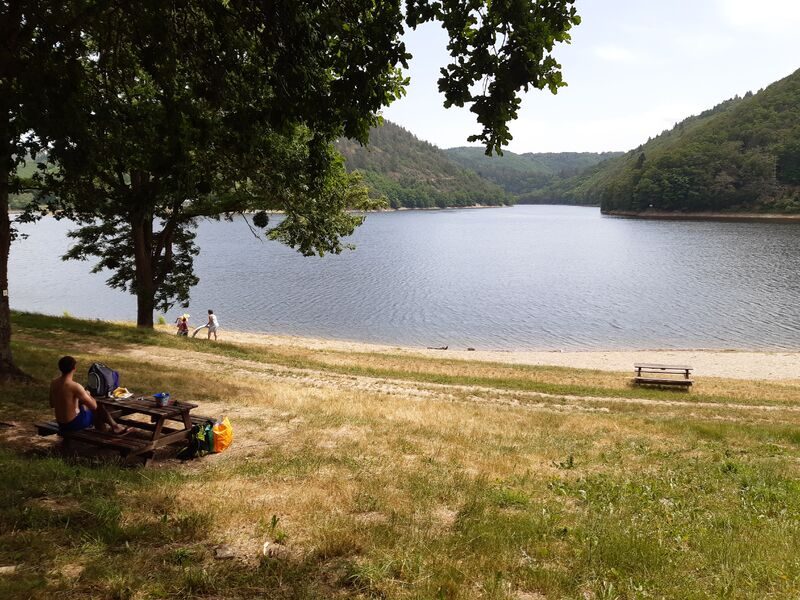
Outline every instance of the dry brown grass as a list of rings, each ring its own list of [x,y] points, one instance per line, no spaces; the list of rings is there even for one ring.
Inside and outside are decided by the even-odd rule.
[[[800,567],[796,560],[800,535],[800,491],[793,479],[800,474],[800,411],[794,410],[792,386],[705,379],[691,394],[646,394],[627,398],[621,375],[385,356],[373,360],[356,353],[272,348],[262,361],[251,347],[241,356],[168,346],[109,342],[75,336],[69,341],[26,331],[19,338],[18,354],[43,380],[58,352],[67,347],[84,363],[101,358],[122,371],[126,386],[168,391],[199,404],[201,414],[227,414],[235,425],[235,443],[227,452],[187,463],[164,458],[151,470],[131,473],[102,465],[77,471],[88,495],[60,485],[52,470],[69,479],[75,467],[29,457],[18,444],[0,443],[14,485],[0,514],[0,542],[13,550],[0,550],[0,560],[19,560],[45,583],[13,583],[32,598],[70,591],[77,597],[252,597],[270,592],[277,597],[432,598],[692,597],[789,598],[800,592]],[[592,389],[592,396],[526,390],[525,382]],[[213,558],[212,547],[223,542],[235,549],[237,569]],[[84,506],[95,515],[110,515],[96,531],[80,512]],[[60,536],[68,530],[91,532],[79,547]],[[22,403],[24,418],[47,414],[44,404]],[[281,558],[264,558],[264,545],[278,543]],[[158,532],[160,545],[150,543],[136,531]],[[21,531],[37,554],[16,542]],[[30,391],[14,389],[15,398],[31,398]],[[45,542],[59,550],[54,555],[41,550]],[[454,378],[445,382],[432,380],[429,375]]]

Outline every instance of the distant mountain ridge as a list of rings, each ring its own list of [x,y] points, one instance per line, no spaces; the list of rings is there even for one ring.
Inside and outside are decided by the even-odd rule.
[[[473,170],[482,177],[502,186],[507,192],[515,196],[517,202],[524,203],[531,201],[536,201],[535,192],[559,179],[575,175],[603,161],[623,155],[623,152],[611,152],[595,153],[587,152],[531,153],[518,154],[505,150],[502,156],[486,156],[482,147],[456,147],[445,150],[448,156],[463,167]]]
[[[730,99],[698,115],[687,118],[674,127],[624,155],[601,163],[571,178],[556,181],[536,192],[538,200],[544,202],[600,203],[603,212],[616,214],[679,213],[766,213],[789,214],[800,213],[800,69],[791,75],[756,93]]]
[[[345,159],[348,171],[359,171],[374,194],[385,196],[392,208],[418,208],[509,204],[529,201],[527,196],[558,179],[570,176],[620,153],[591,153],[585,152],[517,154],[505,151],[502,157],[486,157],[482,147],[463,147],[444,150],[419,139],[407,130],[387,120],[383,125],[370,131],[369,146],[363,147],[349,140],[341,140],[335,145]]]

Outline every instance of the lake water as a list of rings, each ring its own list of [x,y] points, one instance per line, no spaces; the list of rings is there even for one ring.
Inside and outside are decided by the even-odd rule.
[[[305,258],[278,243],[255,240],[244,222],[201,222],[197,235],[201,251],[195,265],[201,282],[193,291],[189,312],[195,325],[205,322],[206,308],[214,308],[223,328],[419,346],[490,349],[738,348],[800,350],[800,228],[799,224],[646,221],[604,217],[593,207],[520,206],[511,208],[371,213],[350,241],[358,247],[339,256]],[[67,311],[75,316],[135,320],[134,297],[105,287],[103,274],[90,275],[91,264],[59,260],[70,243],[65,235],[71,224],[50,219],[21,228],[31,236],[12,245],[10,291],[12,308],[54,314]],[[183,310],[176,308],[167,316],[170,323]]]

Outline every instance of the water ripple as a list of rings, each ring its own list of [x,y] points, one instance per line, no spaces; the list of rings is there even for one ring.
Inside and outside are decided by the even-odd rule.
[[[595,208],[521,206],[517,208],[371,214],[352,238],[358,250],[337,256],[305,258],[279,244],[254,240],[243,222],[202,222],[197,235],[202,251],[196,262],[200,283],[193,292],[189,312],[201,321],[208,307],[216,309],[223,327],[423,346],[442,345],[505,349],[675,348],[710,347],[780,349],[800,349],[800,225],[765,223],[658,222],[603,218]],[[32,235],[13,244],[10,289],[13,307],[56,314],[66,310],[77,316],[130,319],[136,314],[134,298],[104,287],[105,276],[89,274],[89,264],[59,261],[67,246],[67,223],[46,219],[37,225],[20,227]]]

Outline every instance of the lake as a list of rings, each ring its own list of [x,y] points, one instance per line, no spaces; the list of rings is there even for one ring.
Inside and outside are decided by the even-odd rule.
[[[520,206],[508,208],[372,213],[350,239],[357,249],[332,256],[306,258],[277,243],[256,240],[242,220],[200,222],[197,241],[202,251],[195,264],[201,282],[193,291],[189,311],[193,325],[203,324],[207,308],[213,308],[223,328],[415,346],[474,347],[478,349],[618,349],[675,348],[800,349],[800,224],[628,220],[601,216],[597,208],[550,206]],[[72,224],[49,219],[20,229],[30,237],[13,243],[10,264],[10,300],[14,309],[106,319],[135,320],[134,297],[105,287],[105,275],[89,273],[92,264],[59,260],[70,244],[66,234]],[[166,316],[170,323],[183,309],[175,308]]]

